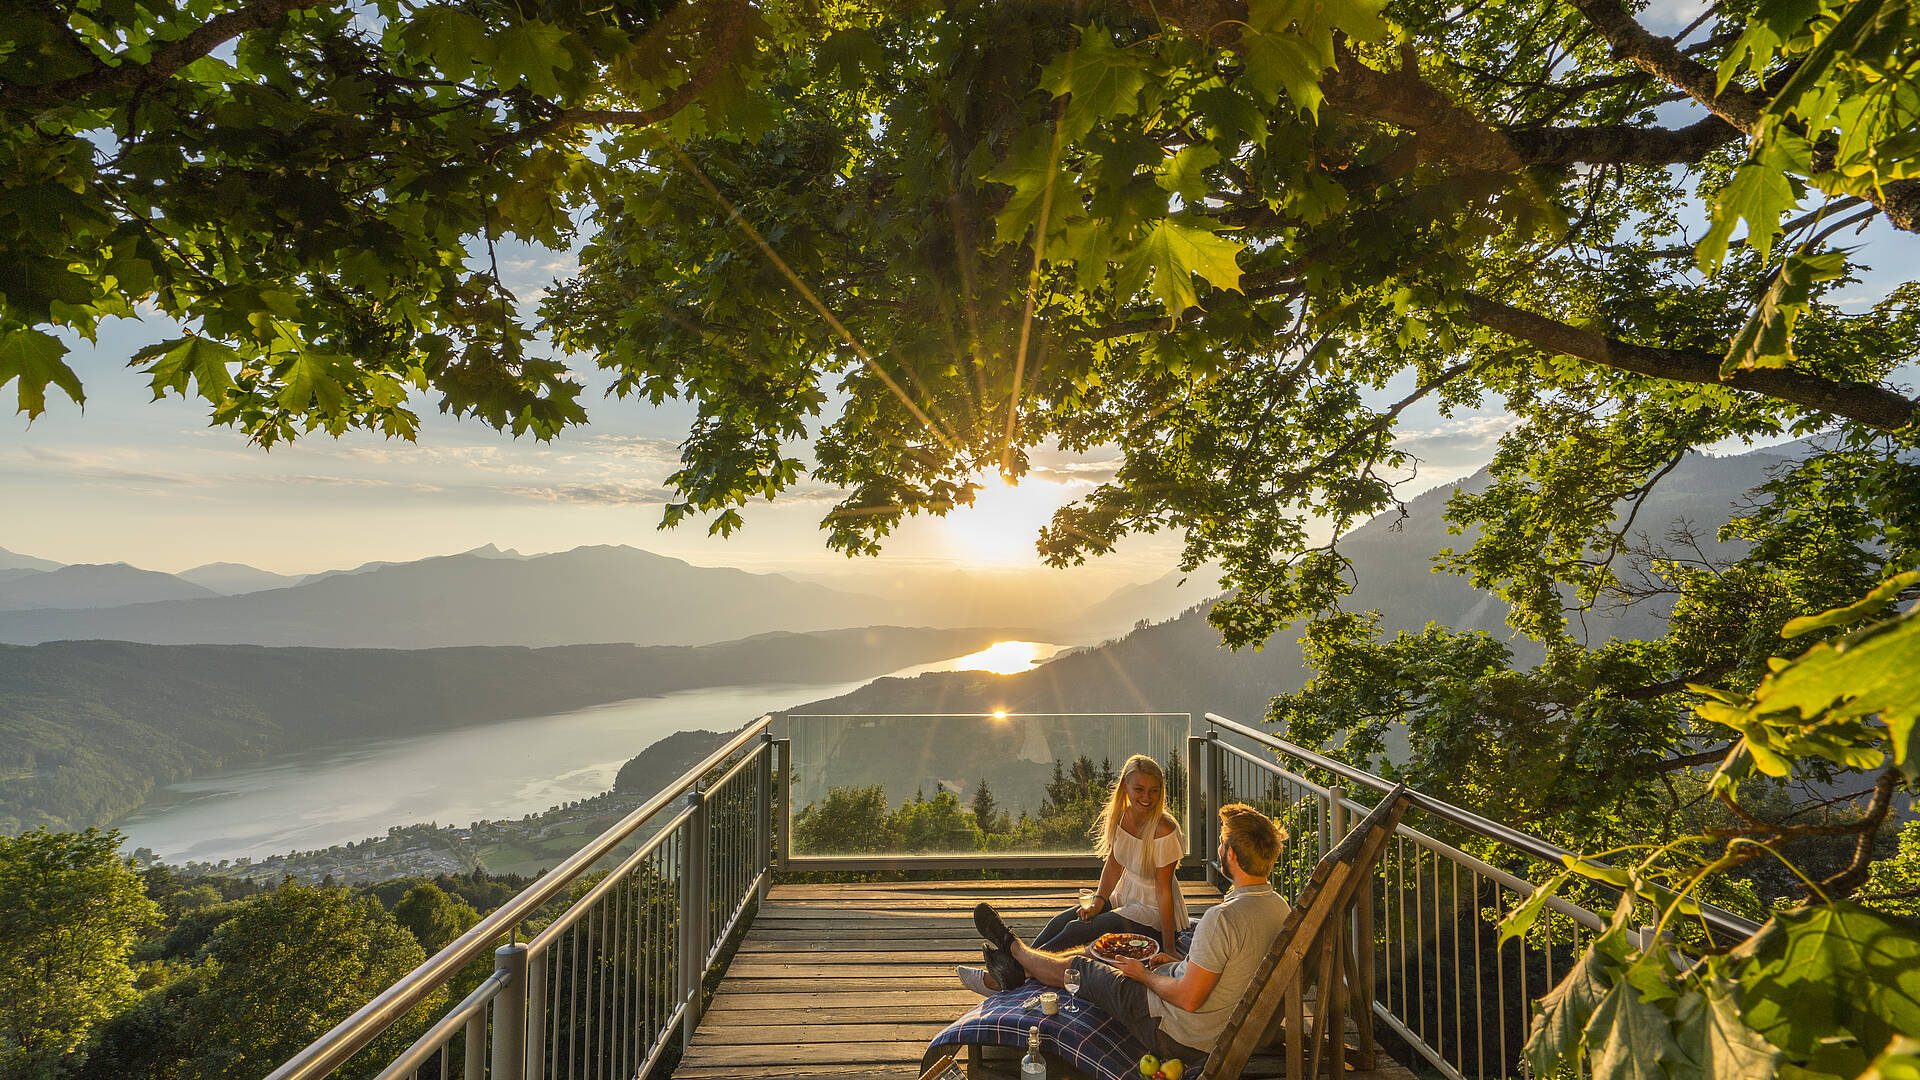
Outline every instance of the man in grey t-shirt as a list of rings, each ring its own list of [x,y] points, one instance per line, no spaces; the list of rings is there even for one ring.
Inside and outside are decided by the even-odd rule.
[[[1156,965],[1167,958],[1163,953],[1146,962],[1122,957],[1111,968],[1083,956],[1081,950],[1054,954],[1031,949],[1011,934],[987,904],[976,910],[976,921],[989,940],[986,964],[1001,986],[1016,985],[1029,976],[1049,986],[1062,986],[1069,966],[1081,973],[1080,995],[1122,1022],[1138,1039],[1164,1056],[1181,1057],[1194,1066],[1223,1030],[1291,909],[1287,901],[1276,894],[1267,880],[1287,836],[1270,818],[1244,803],[1221,807],[1222,839],[1218,856],[1233,885],[1223,901],[1199,918],[1187,959]]]

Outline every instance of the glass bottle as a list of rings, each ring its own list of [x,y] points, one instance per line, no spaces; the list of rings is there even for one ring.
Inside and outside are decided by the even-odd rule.
[[[1030,1030],[1027,1053],[1021,1062],[1020,1074],[1021,1080],[1045,1080],[1047,1073],[1046,1065],[1041,1053],[1041,1038],[1039,1026],[1035,1025]]]

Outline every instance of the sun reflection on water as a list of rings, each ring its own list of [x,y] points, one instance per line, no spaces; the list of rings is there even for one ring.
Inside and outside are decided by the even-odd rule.
[[[1025,641],[1003,641],[977,652],[949,660],[940,665],[942,669],[960,671],[977,670],[1000,674],[1012,674],[1029,670],[1036,663],[1050,658],[1060,650],[1060,646],[1048,643]]]

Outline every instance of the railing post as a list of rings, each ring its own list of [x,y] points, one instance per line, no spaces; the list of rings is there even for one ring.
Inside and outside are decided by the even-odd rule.
[[[771,883],[773,860],[771,830],[775,827],[771,819],[774,807],[773,788],[773,759],[775,746],[770,727],[763,732],[758,770],[758,792],[755,800],[754,869],[756,873],[761,871],[756,900],[764,902]]]
[[[1189,839],[1190,853],[1199,857],[1203,871],[1211,855],[1205,842],[1207,814],[1204,789],[1202,785],[1202,760],[1207,740],[1204,736],[1189,736],[1186,740],[1184,767],[1186,771],[1185,810],[1185,832]]]
[[[525,1080],[545,1080],[548,1006],[548,977],[551,948],[542,948],[538,954],[530,956],[527,969],[528,1002],[527,1061]]]
[[[1223,887],[1227,881],[1224,867],[1215,862],[1220,836],[1218,812],[1222,802],[1221,789],[1224,772],[1224,755],[1219,745],[1217,730],[1210,728],[1206,741],[1205,831],[1208,866],[1208,880],[1218,887]]]
[[[483,1006],[470,1016],[464,1025],[462,1072],[463,1080],[485,1080],[485,1049],[488,1024],[487,1008]]]
[[[495,952],[495,970],[507,972],[509,978],[493,1003],[493,1032],[491,1052],[491,1080],[524,1080],[527,1054],[525,1038],[528,1008],[528,951],[525,945],[516,943],[499,947]]]
[[[791,800],[793,779],[791,738],[782,738],[775,741],[778,753],[777,768],[777,789],[775,793],[775,869],[786,870],[790,859],[791,834]]]
[[[687,859],[683,871],[681,939],[682,966],[686,984],[683,988],[685,1007],[682,1030],[683,1047],[690,1048],[701,1017],[701,1001],[707,964],[708,902],[708,869],[711,835],[706,794],[697,787],[685,796],[692,813],[688,821]]]

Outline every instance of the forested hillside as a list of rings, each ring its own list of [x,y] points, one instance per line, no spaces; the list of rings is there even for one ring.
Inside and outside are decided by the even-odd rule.
[[[151,645],[97,641],[59,642],[30,647],[0,646],[0,832],[11,834],[42,825],[55,829],[104,824],[137,807],[153,786],[201,771],[258,759],[270,752],[555,712],[609,701],[705,686],[849,680],[978,649],[1020,631],[872,628],[804,634],[769,634],[711,646],[582,645],[540,649],[497,647],[414,651]]]

